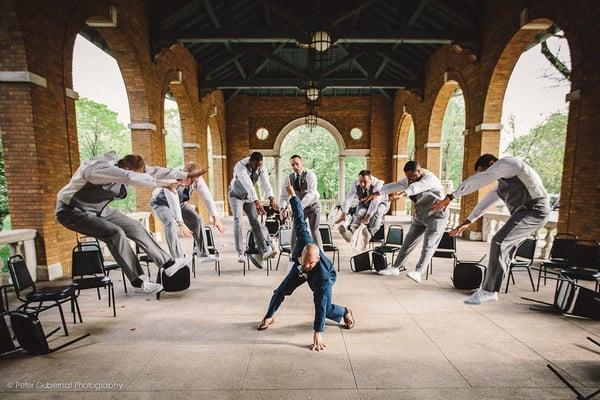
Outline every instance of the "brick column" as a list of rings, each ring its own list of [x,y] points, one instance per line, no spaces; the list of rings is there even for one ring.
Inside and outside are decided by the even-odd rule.
[[[500,141],[501,123],[478,124],[473,131],[469,130],[465,130],[465,149],[463,165],[463,180],[474,174],[474,164],[481,154],[489,153],[498,156],[500,145]],[[486,188],[475,193],[461,198],[461,219],[464,220],[470,213],[476,205],[490,189]],[[481,239],[482,220],[480,219],[468,230],[464,233],[464,237],[476,240]]]
[[[164,136],[162,132],[158,131],[156,125],[150,122],[132,122],[127,127],[131,129],[132,147],[132,153],[139,155],[144,159],[146,165],[155,165],[162,166],[166,165],[165,152]],[[139,187],[135,189],[136,195],[136,207],[138,211],[150,211],[150,202],[152,189]]]
[[[396,180],[400,180],[405,176],[403,170],[404,166],[408,160],[408,154],[396,154],[393,156],[396,173]],[[406,198],[402,197],[395,201],[392,206],[392,215],[406,215]]]

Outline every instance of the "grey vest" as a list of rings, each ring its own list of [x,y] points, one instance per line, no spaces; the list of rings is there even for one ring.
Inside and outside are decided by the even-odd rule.
[[[116,183],[100,185],[96,185],[88,182],[72,196],[69,206],[75,207],[84,211],[91,212],[100,215],[109,203],[117,199],[123,199],[127,197],[127,190],[126,185]],[[59,208],[63,203],[59,201]]]
[[[511,215],[520,208],[526,207],[531,204],[544,199],[548,202],[547,196],[534,199],[525,185],[518,176],[514,176],[514,177],[498,179],[497,192],[498,196],[504,201]]]
[[[366,202],[362,202],[360,199],[364,198],[372,194],[373,193],[374,185],[372,185],[367,189],[366,189],[362,187],[358,184],[355,185],[357,197],[359,200],[359,204],[360,204],[365,207],[369,207],[371,201]]]
[[[408,197],[415,204],[415,213],[417,218],[422,221],[430,218],[437,219],[445,219],[449,213],[449,210],[436,212],[430,212],[435,202],[444,198],[443,192],[438,189],[431,189]]]
[[[177,193],[179,198],[180,205],[190,200],[193,189],[191,186],[187,186],[183,187],[178,185],[177,189]],[[169,206],[164,190],[162,190],[152,199],[151,204],[152,207],[163,206]]]
[[[241,200],[245,200],[248,198],[248,194],[246,190],[242,184],[236,176],[230,188],[230,193],[229,191],[230,196],[234,197]],[[250,177],[253,185],[254,185],[258,182],[259,176],[258,171],[252,171],[246,164],[246,167],[250,173]]]
[[[292,184],[296,193],[301,200],[305,197],[308,192],[308,186],[306,177],[307,175],[307,171],[303,171],[300,175],[298,180],[295,172],[291,172],[289,176],[289,180]]]

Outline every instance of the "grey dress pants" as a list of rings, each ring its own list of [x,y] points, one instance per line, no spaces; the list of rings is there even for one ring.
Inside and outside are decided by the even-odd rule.
[[[178,225],[175,216],[169,207],[165,205],[153,206],[153,211],[155,212],[164,227],[166,239],[170,252],[173,258],[182,258],[184,254],[178,235]],[[186,203],[181,205],[181,210],[183,221],[188,228],[192,231],[198,254],[199,257],[205,257],[209,254],[206,248],[206,240],[203,222],[201,218],[195,211],[193,207]]]

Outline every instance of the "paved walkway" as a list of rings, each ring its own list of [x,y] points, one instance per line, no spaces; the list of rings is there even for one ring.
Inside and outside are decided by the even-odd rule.
[[[141,294],[124,294],[119,275],[114,274],[119,315],[113,319],[105,301],[99,302],[94,291],[82,294],[80,302],[85,323],[68,326],[73,334],[88,332],[93,336],[72,347],[49,356],[35,358],[26,356],[0,361],[0,390],[2,399],[117,399],[328,399],[570,399],[574,397],[545,366],[549,361],[567,373],[578,386],[600,387],[600,350],[587,342],[586,336],[600,337],[600,323],[530,311],[520,296],[530,296],[549,301],[554,289],[550,284],[539,293],[532,293],[525,273],[518,273],[508,295],[500,295],[501,303],[476,307],[463,305],[466,294],[452,288],[450,278],[450,260],[435,259],[433,277],[418,286],[404,276],[392,278],[365,273],[350,273],[348,261],[351,251],[336,232],[334,239],[342,247],[341,270],[334,292],[334,302],[352,307],[357,321],[357,327],[350,331],[328,323],[324,337],[328,347],[325,353],[310,352],[314,308],[309,287],[302,287],[282,307],[271,329],[259,333],[255,327],[263,314],[272,291],[285,274],[285,265],[267,277],[264,271],[253,270],[244,277],[241,265],[234,260],[231,226],[228,220],[228,235],[216,238],[224,258],[221,278],[206,264],[201,264],[190,289],[182,293],[165,295],[160,302]],[[459,258],[477,259],[488,250],[485,243],[459,241]],[[45,312],[43,323],[47,330],[57,325],[57,312]],[[112,384],[117,386],[109,391],[95,391],[89,384]],[[416,253],[408,265],[414,266]],[[58,336],[53,344],[65,340]]]

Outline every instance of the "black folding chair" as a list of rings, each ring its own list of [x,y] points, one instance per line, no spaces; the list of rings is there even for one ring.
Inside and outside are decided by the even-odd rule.
[[[272,238],[277,237],[281,225],[278,217],[270,217],[265,220],[265,225],[269,234]]]
[[[395,255],[400,249],[403,242],[403,227],[400,225],[392,225],[388,227],[388,230],[384,244],[373,249],[376,252],[386,255],[391,253],[392,257],[391,262],[392,265],[394,263]]]
[[[369,245],[371,248],[377,244],[382,246],[385,242],[385,225],[383,222],[382,224],[378,230],[372,237],[369,242]]]
[[[550,257],[542,262],[541,263],[539,268],[537,286],[537,292],[539,290],[542,274],[544,275],[544,286],[547,282],[547,274],[549,270],[559,271],[569,266],[573,256],[577,242],[577,236],[571,234],[557,233],[555,236],[550,252]]]
[[[214,236],[212,230],[209,226],[204,226],[204,230],[206,243],[206,247],[208,254],[218,258],[214,261],[214,267],[217,272],[219,277],[221,273],[220,266],[220,256],[219,252],[215,246]],[[192,268],[192,270],[194,279],[196,276],[196,258],[198,254],[198,250],[195,239],[193,242]]]
[[[518,247],[510,264],[505,291],[506,294],[511,280],[515,285],[513,270],[520,268],[526,269],[528,273],[533,291],[537,291],[532,276],[531,269],[535,256],[537,241],[535,238],[526,238]]]
[[[453,270],[457,263],[456,254],[457,249],[456,242],[456,237],[450,236],[449,231],[445,231],[435,252],[434,253],[426,271],[426,280],[428,280],[429,275],[433,273],[433,258],[451,258],[453,262]]]
[[[8,262],[8,267],[14,287],[17,299],[24,303],[16,309],[19,311],[31,312],[36,316],[42,312],[57,306],[59,311],[65,335],[68,336],[68,332],[62,306],[63,302],[71,302],[71,310],[73,314],[77,311],[80,321],[82,321],[74,286],[56,286],[36,287],[36,286],[28,270],[23,257],[19,255],[11,256]],[[44,307],[44,302],[50,302],[53,303]],[[36,307],[29,306],[33,303],[39,303]]]
[[[124,288],[124,291],[127,295],[127,280],[125,274],[123,270],[116,261],[106,260],[104,259],[104,255],[102,254],[103,263],[103,267],[107,277],[110,273],[110,272],[114,270],[119,270],[121,271]],[[101,248],[99,240],[94,238],[93,240],[81,241],[78,237],[77,244],[83,246],[91,245],[92,247],[97,246]]]
[[[246,237],[246,251],[245,249],[246,261],[243,265],[243,274],[246,275],[246,267],[250,272],[250,263],[251,265],[250,257],[253,255],[259,255],[262,253],[258,249],[256,245],[255,238],[253,231],[249,230]],[[269,271],[271,268],[271,258],[262,261],[266,263],[266,273],[268,277]]]
[[[0,315],[0,357],[24,351],[33,355],[44,355],[52,353],[75,343],[91,335],[88,333],[62,344],[55,348],[50,348],[46,339],[61,329],[57,327],[48,334],[45,333],[39,320],[36,313],[29,313],[21,311],[13,311],[4,313]],[[6,321],[4,316],[10,316],[11,326],[19,346],[15,345],[10,335]]]
[[[372,251],[365,251],[367,252],[360,253],[350,258],[350,269],[354,272],[372,271],[372,266],[371,255]]]
[[[276,265],[276,270],[278,270],[279,265],[282,254],[287,254],[289,259],[292,250],[291,248],[292,228],[288,227],[281,227],[278,234],[279,238],[278,239],[279,253]]]
[[[595,282],[595,290],[598,291],[600,282],[600,243],[593,241],[586,241],[578,240],[574,252],[572,261],[569,263],[569,267],[560,271],[560,275],[564,277],[573,280],[576,284],[580,281],[588,281]]]
[[[334,245],[333,240],[332,233],[329,225],[320,225],[319,230],[323,246],[323,251],[326,253],[331,252],[333,257],[332,256],[332,260],[334,267],[336,264],[336,255],[337,257],[337,265],[338,273],[340,270],[340,252],[338,247]]]
[[[103,260],[101,250],[99,246],[95,247],[89,245],[85,246],[77,245],[72,252],[72,280],[78,296],[81,290],[93,289],[97,289],[98,300],[101,300],[100,288],[108,289],[108,306],[113,308],[113,316],[116,317],[116,308],[114,290],[114,286],[110,278],[106,274],[103,264]]]

